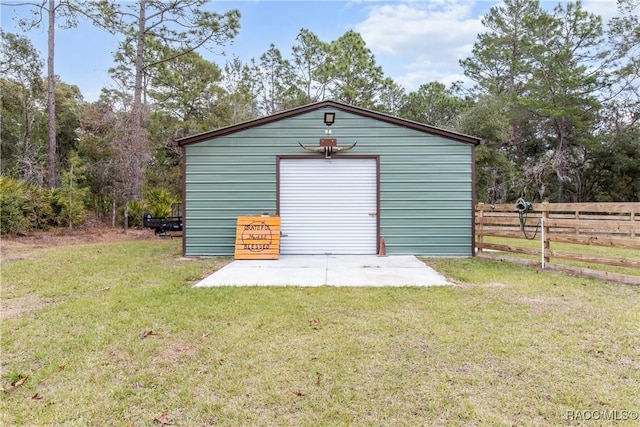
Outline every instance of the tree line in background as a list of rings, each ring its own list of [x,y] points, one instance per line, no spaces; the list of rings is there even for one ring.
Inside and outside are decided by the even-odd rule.
[[[471,55],[459,63],[475,87],[427,82],[411,93],[386,76],[358,32],[348,31],[334,41],[323,41],[307,29],[301,29],[287,57],[273,43],[264,54],[246,63],[235,57],[220,65],[207,60],[198,51],[204,48],[221,52],[240,30],[240,14],[234,10],[221,14],[202,11],[205,0],[115,2],[103,0],[87,2],[81,10],[71,0],[48,0],[32,6],[33,18],[20,23],[28,29],[49,23],[48,74],[43,78],[44,61],[27,37],[1,32],[0,66],[2,99],[0,204],[3,233],[37,227],[81,224],[89,210],[126,226],[139,225],[143,208],[165,213],[180,196],[180,154],[175,139],[327,99],[333,100],[484,138],[476,157],[476,200],[491,203],[509,202],[521,196],[534,201],[640,201],[640,29],[638,0],[620,0],[617,15],[605,29],[600,17],[586,12],[580,2],[561,3],[551,11],[544,11],[536,0],[506,0],[483,17],[484,32],[479,34]],[[68,29],[81,17],[122,38],[109,73],[114,83],[94,102],[85,102],[78,88],[54,76],[55,17],[61,17]]]

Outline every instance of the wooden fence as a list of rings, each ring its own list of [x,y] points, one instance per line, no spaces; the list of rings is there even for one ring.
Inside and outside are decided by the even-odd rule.
[[[503,260],[553,270],[558,270],[584,276],[636,285],[640,285],[640,275],[627,274],[602,270],[608,266],[623,267],[640,271],[640,203],[549,203],[533,204],[532,209],[525,213],[518,213],[513,204],[502,204],[494,205],[481,203],[476,206],[475,231],[477,256]],[[618,248],[624,249],[624,253],[631,256],[603,256],[592,254],[558,250],[551,245],[556,242],[561,243]],[[523,247],[515,244],[493,243],[485,241],[485,237],[494,237],[514,239],[527,239],[539,242],[538,247]],[[504,252],[528,255],[537,255],[539,261],[527,260],[504,256]],[[574,262],[587,263],[589,268],[550,262],[554,259]]]

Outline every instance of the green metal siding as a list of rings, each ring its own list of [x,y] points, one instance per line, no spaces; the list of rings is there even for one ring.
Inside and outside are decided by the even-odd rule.
[[[327,108],[314,111],[185,146],[185,255],[232,255],[234,250],[236,216],[265,212],[276,213],[276,155],[309,154],[298,146],[298,142],[317,147],[319,138],[334,137],[341,147],[359,141],[355,149],[335,156],[364,155],[380,155],[380,214],[381,234],[385,239],[387,253],[444,256],[470,256],[472,244],[472,145],[346,112]],[[336,111],[336,120],[330,136],[324,134],[323,115],[324,111]]]

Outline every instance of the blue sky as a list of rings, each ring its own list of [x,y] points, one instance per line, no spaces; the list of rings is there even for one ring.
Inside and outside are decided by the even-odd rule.
[[[409,91],[415,90],[423,83],[438,81],[448,84],[457,80],[466,80],[457,62],[469,55],[478,33],[482,32],[481,18],[494,6],[502,2],[493,0],[371,1],[270,1],[254,0],[250,1],[214,1],[207,5],[208,9],[223,12],[237,7],[242,14],[240,32],[232,44],[218,48],[217,53],[201,52],[205,57],[221,66],[234,55],[247,62],[265,52],[272,42],[287,58],[300,28],[308,28],[325,42],[333,41],[350,29],[360,33],[386,74]],[[64,82],[79,86],[86,100],[92,101],[98,98],[101,88],[113,85],[106,70],[112,66],[113,53],[117,47],[118,38],[81,21],[77,28],[57,30],[56,38],[56,72]],[[22,34],[30,38],[45,60],[46,56],[46,26],[24,34],[15,22],[16,17],[28,15],[28,7],[9,6],[10,1],[0,0],[1,25],[4,31]],[[616,15],[616,0],[587,0],[583,2],[588,10],[601,15],[606,19]],[[559,2],[542,2],[544,7],[551,8]]]

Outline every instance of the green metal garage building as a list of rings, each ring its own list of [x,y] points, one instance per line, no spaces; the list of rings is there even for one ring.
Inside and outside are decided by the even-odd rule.
[[[404,254],[442,256],[471,256],[473,251],[474,183],[474,152],[481,139],[331,101],[323,101],[243,123],[188,137],[178,141],[183,151],[183,204],[184,226],[183,251],[186,256],[215,255],[234,255],[237,216],[269,213],[281,216],[280,254],[377,254],[381,236],[385,240],[387,255]],[[344,150],[357,142],[355,148]]]

